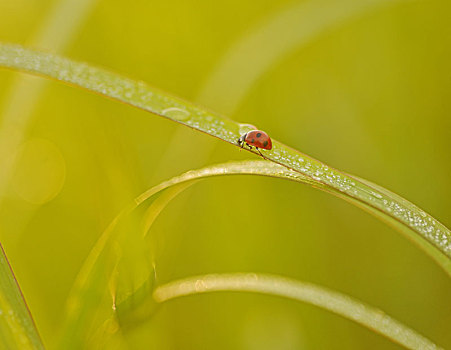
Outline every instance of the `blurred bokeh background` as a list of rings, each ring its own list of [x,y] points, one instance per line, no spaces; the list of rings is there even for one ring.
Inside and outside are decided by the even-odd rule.
[[[373,0],[351,1],[320,0],[240,1],[178,0],[152,1],[85,0],[0,0],[0,41],[18,43],[100,66],[135,78],[240,121],[256,125],[275,138],[337,168],[380,184],[420,206],[450,228],[451,224],[451,4],[448,0],[400,1]],[[153,185],[188,170],[215,163],[253,157],[249,153],[169,121],[86,92],[36,77],[0,70],[1,171],[0,184],[0,238],[46,345],[53,348],[64,317],[64,307],[70,288],[89,251],[106,226],[133,198]],[[203,273],[246,271],[275,273],[318,284],[341,291],[377,307],[446,348],[451,348],[451,283],[443,271],[418,248],[372,216],[332,196],[298,184],[268,178],[237,176],[204,180],[180,195],[162,212],[151,232],[155,245],[158,283]],[[398,349],[397,345],[347,320],[314,307],[269,296],[220,293],[179,299],[161,306],[152,318],[126,335],[132,349]]]

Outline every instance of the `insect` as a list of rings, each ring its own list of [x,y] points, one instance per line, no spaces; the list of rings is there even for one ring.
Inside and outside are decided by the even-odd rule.
[[[270,150],[272,149],[272,143],[271,139],[268,134],[263,131],[259,130],[254,130],[241,135],[238,141],[238,145],[240,145],[242,149],[245,143],[251,150],[253,145],[259,153],[263,158],[263,156],[259,149],[263,149]]]

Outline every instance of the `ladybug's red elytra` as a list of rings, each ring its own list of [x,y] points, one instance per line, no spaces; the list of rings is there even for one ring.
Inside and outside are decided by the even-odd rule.
[[[251,150],[253,145],[259,153],[263,156],[258,148],[262,149],[271,150],[272,148],[272,143],[271,139],[268,134],[263,131],[259,130],[253,130],[246,133],[241,136],[238,141],[238,145],[240,145],[243,149],[245,143]]]

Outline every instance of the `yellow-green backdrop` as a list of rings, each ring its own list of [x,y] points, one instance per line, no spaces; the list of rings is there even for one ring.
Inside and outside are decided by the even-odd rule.
[[[140,80],[243,122],[254,124],[279,140],[337,168],[378,183],[412,201],[450,227],[451,223],[451,4],[448,0],[408,1],[340,1],[330,0],[236,1],[178,0],[153,1],[83,0],[0,0],[0,41],[19,43],[97,65]],[[64,317],[65,301],[77,273],[100,233],[130,200],[151,186],[187,170],[232,159],[246,159],[253,155],[174,123],[84,91],[34,77],[2,70],[0,74],[0,124],[3,141],[12,134],[16,140],[0,151],[3,158],[14,160],[0,180],[0,237],[46,346],[53,348]],[[286,181],[245,176],[210,179],[199,183],[172,201],[155,223],[151,233],[154,240],[158,283],[202,273],[246,271],[275,273],[327,286],[372,304],[446,348],[451,348],[451,283],[443,271],[419,249],[372,216],[330,195]],[[127,335],[132,348],[180,349],[397,349],[396,345],[354,323],[314,307],[274,297],[233,293],[194,296],[169,302],[158,309],[154,316]]]

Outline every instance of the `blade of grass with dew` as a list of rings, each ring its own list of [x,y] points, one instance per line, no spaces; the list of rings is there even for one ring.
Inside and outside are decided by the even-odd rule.
[[[136,81],[105,70],[57,56],[28,49],[18,45],[0,44],[0,67],[23,71],[53,79],[87,89],[91,91],[167,118],[235,145],[237,140],[241,134],[252,129],[246,124],[241,124],[187,102],[151,87],[141,81]],[[353,177],[328,166],[327,165],[281,143],[273,140],[273,150],[265,152],[265,159],[277,163],[311,178],[318,183],[326,186],[335,191],[340,191],[344,195],[392,218],[409,229],[408,238],[415,234],[424,239],[416,240],[424,250],[434,258],[447,273],[451,275],[451,231],[426,212],[413,205],[406,206],[404,201],[399,201],[397,196],[389,196],[387,192],[383,192]],[[427,248],[428,243],[436,249]]]
[[[35,325],[19,287],[9,264],[2,246],[0,244],[0,347],[3,349],[15,350],[13,349],[24,350],[40,350],[44,348]]]
[[[384,336],[390,340],[403,346],[408,349],[423,350],[441,349],[431,341],[387,315],[382,311],[341,293],[314,284],[299,281],[275,275],[247,273],[235,273],[231,274],[212,274],[200,276],[196,276],[174,281],[158,287],[153,294],[154,298],[159,304],[179,297],[210,292],[248,292],[265,294],[287,298],[314,305],[344,317]]]
[[[147,318],[152,314],[155,308],[155,304],[150,296],[156,281],[154,268],[155,263],[152,259],[151,248],[148,241],[144,240],[149,229],[158,215],[170,201],[182,191],[198,181],[209,177],[231,175],[259,175],[289,180],[310,185],[349,201],[354,201],[340,192],[299,173],[277,164],[264,161],[242,161],[215,165],[198,170],[194,170],[173,178],[158,185],[138,196],[132,204],[116,217],[101,237],[91,253],[77,279],[77,288],[73,288],[71,300],[79,308],[72,308],[68,313],[68,321],[65,331],[65,339],[71,339],[75,331],[81,330],[81,338],[90,338],[82,333],[90,333],[89,325],[97,322],[100,329],[97,333],[103,338],[114,335],[111,329],[126,331]],[[145,254],[151,255],[147,262],[148,268],[145,273],[130,279],[130,271],[143,269],[142,264],[147,264],[140,256]],[[124,259],[119,261],[105,262],[107,252],[111,250],[113,246],[120,246],[123,254],[108,257],[114,259]],[[108,283],[114,291],[106,302],[100,302]],[[101,306],[108,310],[104,315],[105,319],[92,320]],[[65,343],[65,348],[69,348],[74,342]],[[362,206],[361,202],[356,202],[357,206]],[[111,267],[105,272],[105,266]],[[73,348],[83,345],[87,344],[79,344]]]
[[[309,0],[291,3],[265,17],[254,25],[250,23],[246,28],[246,32],[230,45],[229,49],[224,53],[207,78],[195,100],[199,104],[207,106],[214,104],[217,110],[229,116],[233,116],[241,103],[248,95],[255,83],[259,79],[292,52],[302,50],[307,46],[335,28],[342,27],[348,23],[375,12],[380,11],[403,2],[407,3],[413,0],[343,0],[338,2],[334,0]],[[213,150],[216,143],[202,137],[194,144],[187,142],[187,136],[192,134],[183,128],[177,128],[174,134],[169,137],[169,143],[157,167],[156,173],[160,174],[168,168],[174,158],[178,159],[179,163],[185,161],[181,155],[192,152],[196,153],[195,163],[202,167]],[[361,124],[361,119],[355,116],[352,121],[356,132],[362,133],[366,132]],[[351,119],[353,114],[348,114]],[[193,164],[192,158],[189,164]]]
[[[224,163],[185,173],[161,184],[143,193],[136,199],[134,204],[135,208],[148,201],[152,202],[145,214],[143,220],[142,231],[139,232],[140,237],[146,235],[155,219],[167,204],[177,195],[182,191],[196,182],[207,177],[230,175],[257,175],[289,180],[310,185],[323,191],[330,193],[351,203],[361,208],[396,229],[406,229],[399,222],[350,197],[346,196],[341,192],[333,189],[323,184],[319,184],[312,179],[306,176],[276,164],[263,161],[243,161],[237,162]],[[128,321],[138,314],[138,318],[145,318],[153,309],[152,303],[143,307],[143,300],[142,295],[147,296],[148,287],[152,283],[148,283],[130,294],[133,298],[119,298],[124,301],[118,303],[118,316],[123,319],[127,318]],[[420,237],[413,235],[412,238],[415,243],[421,244]],[[441,263],[446,264],[449,258],[445,257]],[[168,188],[173,188],[169,193]],[[432,249],[434,247],[430,246],[428,248]]]

